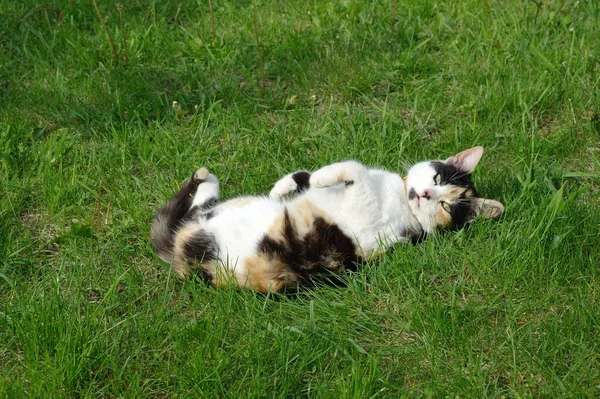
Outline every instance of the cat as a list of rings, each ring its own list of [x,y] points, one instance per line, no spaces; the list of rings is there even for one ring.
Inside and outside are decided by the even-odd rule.
[[[484,199],[478,195],[471,179],[471,174],[483,156],[483,147],[473,147],[447,159],[421,162],[411,167],[406,177],[381,169],[371,169],[356,161],[348,161],[331,164],[312,173],[302,170],[287,175],[277,181],[268,196],[251,196],[235,198],[219,203],[219,180],[204,167],[199,168],[157,215],[151,229],[151,238],[158,255],[182,277],[198,274],[217,288],[231,283],[262,292],[279,292],[302,284],[318,274],[339,272],[361,261],[375,258],[395,243],[413,241],[444,229],[458,229],[478,217],[497,218],[505,208],[499,201]]]

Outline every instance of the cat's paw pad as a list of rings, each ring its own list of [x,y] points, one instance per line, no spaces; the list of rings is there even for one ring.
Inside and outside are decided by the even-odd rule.
[[[297,184],[291,175],[283,178],[276,183],[270,192],[269,195],[270,198],[277,200],[288,197],[291,193],[295,192],[297,188]]]
[[[208,169],[204,167],[202,167],[196,171],[193,175],[193,181],[198,184],[199,184],[208,179],[209,173]]]

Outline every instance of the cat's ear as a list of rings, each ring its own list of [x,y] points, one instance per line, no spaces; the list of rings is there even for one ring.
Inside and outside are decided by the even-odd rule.
[[[503,213],[504,209],[503,204],[495,200],[488,199],[482,198],[477,198],[476,205],[476,212],[477,216],[487,219],[497,218]]]
[[[478,146],[463,151],[447,159],[444,163],[454,166],[460,170],[471,174],[479,162],[483,154],[484,147]]]

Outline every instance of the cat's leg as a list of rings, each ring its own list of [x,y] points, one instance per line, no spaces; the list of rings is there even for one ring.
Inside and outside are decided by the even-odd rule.
[[[210,212],[213,207],[218,203],[219,193],[219,186],[217,178],[213,175],[209,173],[207,169],[203,167],[192,174],[191,178],[186,181],[180,189],[167,203],[158,213],[152,227],[152,235],[156,238],[156,242],[162,241],[170,243],[173,232],[184,223],[194,219],[199,214],[204,214]]]
[[[314,172],[310,179],[310,186],[316,188],[324,188],[344,184],[344,193],[339,203],[335,203],[335,212],[339,214],[346,225],[350,227],[356,236],[377,236],[376,231],[370,231],[380,222],[380,199],[373,186],[368,168],[356,161],[346,161],[326,166]]]
[[[174,233],[185,224],[196,219],[202,211],[202,207],[206,207],[218,198],[218,181],[215,187],[216,178],[208,173],[207,168],[202,168],[192,174],[191,178],[186,181],[180,189],[157,214],[151,228],[151,239],[160,257],[167,262],[171,262],[173,258]]]
[[[190,207],[190,212],[202,215],[210,215],[212,209],[218,204],[219,196],[219,180],[204,167],[202,167],[195,172],[194,172],[190,180],[197,187]]]
[[[217,255],[217,245],[213,236],[204,230],[204,222],[214,216],[214,207],[218,204],[219,194],[219,183],[217,178],[208,171],[204,166],[193,173],[187,184],[193,186],[194,190],[188,197],[190,204],[189,210],[182,219],[180,228],[175,232],[173,240],[173,258],[171,262],[174,271],[182,278],[188,277],[193,273],[198,273],[202,278],[214,285],[214,275],[210,272],[215,270]]]
[[[311,175],[310,172],[304,171],[298,171],[287,175],[277,181],[270,192],[269,197],[272,199],[278,200],[289,197],[290,195],[294,193],[298,194],[310,188],[309,180]]]
[[[310,178],[310,186],[316,188],[324,188],[334,186],[343,183],[345,187],[344,195],[340,209],[348,214],[357,213],[356,217],[363,217],[370,218],[377,209],[377,196],[373,190],[369,174],[367,167],[360,163],[355,161],[345,161],[326,166],[314,172]]]
[[[309,183],[311,187],[320,188],[328,187],[343,183],[348,187],[354,185],[361,185],[369,181],[368,169],[360,163],[355,161],[345,161],[328,165],[314,172],[310,177]]]

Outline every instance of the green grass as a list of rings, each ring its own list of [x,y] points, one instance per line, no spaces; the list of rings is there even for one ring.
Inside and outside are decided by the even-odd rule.
[[[117,64],[91,1],[40,2],[0,0],[0,397],[240,397],[596,397],[600,395],[600,199],[600,40],[600,3],[593,1],[530,2],[481,0],[453,1],[398,0],[397,23],[392,25],[392,1],[213,2],[216,38],[213,42],[207,1],[128,1],[123,4],[124,45],[115,0],[98,4],[121,59]],[[193,170],[205,164],[220,178],[224,197],[266,192],[283,173],[351,158],[403,172],[412,161],[448,156],[475,144],[487,147],[475,179],[480,192],[507,205],[501,221],[479,221],[466,230],[437,237],[416,246],[404,246],[348,277],[348,288],[318,288],[293,296],[265,296],[234,288],[215,290],[197,281],[181,283],[155,255],[147,239],[152,216]],[[253,20],[255,5],[265,77],[262,83]],[[177,101],[185,112],[176,116],[171,103]],[[42,5],[60,10],[33,12]]]

